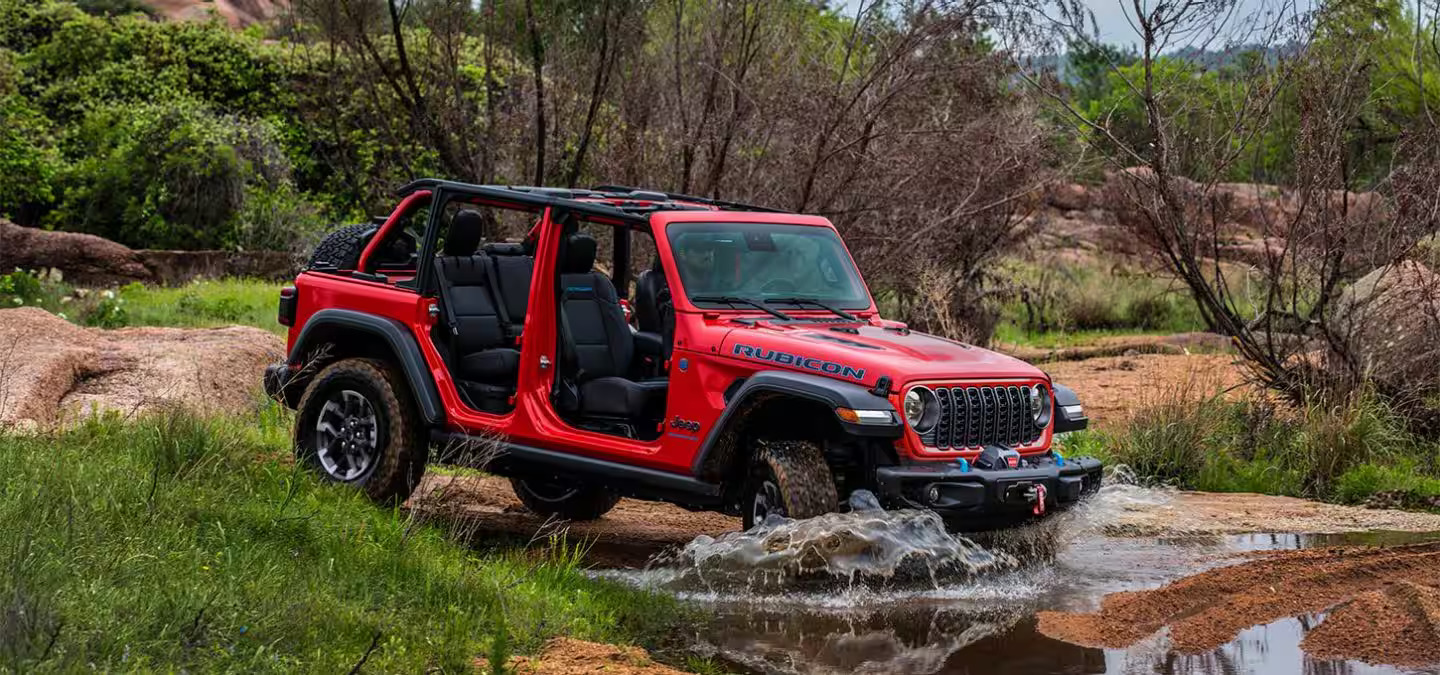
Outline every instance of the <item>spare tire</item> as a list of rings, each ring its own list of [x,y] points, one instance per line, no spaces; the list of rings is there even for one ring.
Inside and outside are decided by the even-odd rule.
[[[358,265],[359,258],[370,238],[379,229],[371,224],[355,224],[341,227],[327,234],[316,247],[307,266],[313,268],[321,267],[354,270]]]

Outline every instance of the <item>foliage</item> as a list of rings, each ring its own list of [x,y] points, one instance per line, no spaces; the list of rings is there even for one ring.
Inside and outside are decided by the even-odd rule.
[[[455,545],[440,527],[406,511],[377,509],[355,490],[322,484],[287,459],[289,415],[273,404],[238,419],[207,419],[174,410],[128,422],[115,417],[94,419],[72,430],[32,434],[0,433],[0,519],[0,596],[7,621],[0,668],[17,671],[90,669],[136,671],[347,672],[364,658],[366,672],[470,671],[475,657],[490,648],[500,623],[516,651],[531,652],[556,633],[610,642],[652,636],[662,618],[674,613],[673,600],[586,578],[573,551],[561,539],[528,551],[477,553]]]
[[[1326,404],[1317,402],[1296,411],[1259,398],[1232,400],[1222,394],[1193,384],[1162,393],[1120,430],[1089,441],[1089,445],[1112,462],[1125,465],[1141,477],[1190,489],[1213,491],[1248,491],[1360,503],[1380,492],[1396,490],[1440,495],[1440,445],[1407,433],[1405,423],[1380,399],[1368,393]]]
[[[61,180],[68,186],[60,208],[48,218],[53,225],[94,233],[137,248],[247,248],[255,244],[275,246],[287,227],[307,233],[319,229],[317,218],[298,203],[289,184],[289,165],[279,147],[275,130],[266,124],[217,115],[194,103],[173,103],[106,107],[90,112],[71,143],[84,150],[84,157],[72,165]]]

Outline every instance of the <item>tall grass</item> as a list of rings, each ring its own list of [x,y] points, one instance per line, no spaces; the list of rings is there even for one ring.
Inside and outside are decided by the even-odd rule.
[[[22,270],[0,275],[0,308],[26,306],[39,307],[79,324],[109,328],[137,326],[213,327],[234,324],[249,325],[284,334],[284,327],[279,325],[276,318],[281,283],[250,279],[199,280],[179,286],[163,287],[133,283],[114,289],[94,289],[76,288],[49,273],[43,274]]]
[[[1260,397],[1227,400],[1223,393],[1191,383],[1168,390],[1135,415],[1125,429],[1088,442],[1113,463],[1128,465],[1138,476],[1191,489],[1215,491],[1248,491],[1350,502],[1364,502],[1379,493],[1405,490],[1440,496],[1440,444],[1410,435],[1403,420],[1377,397],[1367,393],[1328,402],[1317,402],[1297,411]]]
[[[286,415],[269,407],[253,418],[210,419],[174,410],[126,423],[114,418],[93,420],[71,430],[39,435],[0,435],[0,670],[185,670],[259,672],[347,672],[363,659],[368,672],[468,671],[477,656],[501,650],[531,651],[556,633],[607,641],[630,641],[658,633],[674,611],[673,601],[585,577],[576,550],[558,541],[540,549],[479,553],[459,547],[439,528],[416,520],[402,510],[376,508],[353,490],[321,484],[285,458]]]

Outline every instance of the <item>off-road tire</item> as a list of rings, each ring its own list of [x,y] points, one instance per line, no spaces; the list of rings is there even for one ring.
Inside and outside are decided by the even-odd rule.
[[[742,498],[742,511],[745,529],[750,529],[759,523],[755,511],[756,496],[765,490],[765,483],[770,482],[778,489],[779,507],[785,516],[794,519],[810,518],[838,510],[838,499],[832,474],[819,444],[809,441],[761,441]]]
[[[310,259],[308,266],[313,268],[319,265],[333,266],[340,269],[355,269],[358,264],[360,256],[369,240],[368,234],[374,230],[376,226],[369,224],[355,224],[341,227],[328,233],[316,247]]]
[[[429,448],[427,433],[403,377],[394,367],[380,360],[357,358],[339,360],[321,370],[308,385],[299,403],[294,435],[296,459],[325,479],[358,487],[375,503],[390,505],[401,503],[410,496],[420,481],[427,463]],[[376,443],[368,469],[349,480],[344,480],[330,473],[323,465],[317,451],[317,422],[327,403],[337,394],[346,391],[358,393],[367,399],[376,419]]]
[[[543,495],[547,488],[553,489],[561,486],[541,485],[533,485],[526,478],[511,478],[512,490],[529,511],[544,517],[555,517],[572,521],[584,521],[598,519],[611,510],[621,498],[612,492],[601,488],[590,486],[564,486],[571,491],[567,495],[557,498]]]

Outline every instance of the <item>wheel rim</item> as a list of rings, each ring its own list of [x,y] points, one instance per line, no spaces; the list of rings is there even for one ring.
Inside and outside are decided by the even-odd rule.
[[[315,433],[316,456],[325,472],[335,479],[348,482],[363,476],[372,466],[377,455],[378,421],[375,409],[367,397],[353,390],[346,389],[335,392],[327,399],[316,420]]]
[[[571,497],[577,492],[577,488],[548,482],[525,480],[524,484],[526,489],[530,492],[532,496],[544,502],[561,502]]]
[[[783,516],[787,515],[780,494],[779,488],[773,481],[765,480],[757,488],[752,505],[752,523],[757,524],[763,522],[766,517],[772,513]]]

